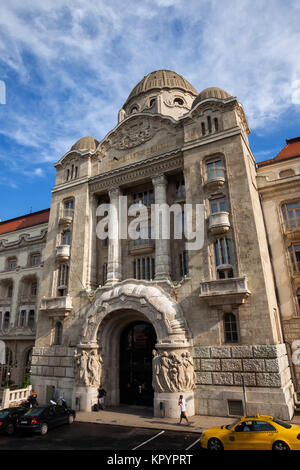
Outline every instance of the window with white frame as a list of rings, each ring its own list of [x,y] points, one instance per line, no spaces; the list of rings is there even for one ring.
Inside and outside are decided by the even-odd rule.
[[[32,253],[30,256],[30,266],[37,266],[39,265],[41,261],[41,257],[40,253]]]
[[[16,269],[17,265],[17,258],[15,257],[11,257],[7,259],[7,264],[8,270],[12,270]]]

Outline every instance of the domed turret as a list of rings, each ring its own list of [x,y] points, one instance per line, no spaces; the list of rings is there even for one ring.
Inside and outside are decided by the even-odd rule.
[[[209,87],[200,92],[196,99],[194,101],[192,105],[192,109],[193,108],[199,103],[207,99],[212,98],[224,100],[230,98],[231,96],[229,93],[222,89],[217,87]]]
[[[90,136],[80,138],[72,147],[71,150],[84,151],[95,151],[99,143],[95,138]]]
[[[129,95],[125,103],[119,113],[119,122],[135,112],[141,112],[166,115],[176,119],[189,111],[194,100],[198,94],[197,90],[183,77],[175,72],[168,70],[159,70],[150,73],[143,78],[133,89]]]

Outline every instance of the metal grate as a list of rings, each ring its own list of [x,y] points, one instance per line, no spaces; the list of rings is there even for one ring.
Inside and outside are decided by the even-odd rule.
[[[240,400],[228,400],[228,409],[229,415],[236,416],[243,416],[243,402]]]

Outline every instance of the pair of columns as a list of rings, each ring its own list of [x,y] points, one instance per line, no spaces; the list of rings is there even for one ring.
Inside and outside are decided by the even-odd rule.
[[[109,192],[110,202],[112,206],[110,213],[111,234],[113,235],[109,238],[108,247],[107,280],[106,284],[111,284],[122,280],[122,258],[120,229],[120,216],[119,212],[120,208],[119,202],[119,198],[122,194],[120,188],[112,188]],[[155,280],[170,279],[170,240],[160,237],[155,239]],[[164,174],[152,178],[152,181],[154,189],[155,204],[167,204],[167,187],[168,181]]]

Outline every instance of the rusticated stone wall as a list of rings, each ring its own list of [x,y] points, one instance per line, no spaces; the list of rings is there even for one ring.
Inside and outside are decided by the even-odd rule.
[[[220,346],[210,347],[194,346],[194,362],[197,381],[198,385],[223,385],[242,386],[242,376],[247,387],[277,387],[284,386],[290,378],[290,372],[288,366],[288,359],[285,344],[278,345],[230,346]]]

